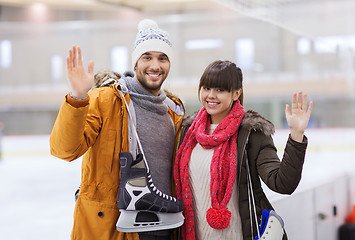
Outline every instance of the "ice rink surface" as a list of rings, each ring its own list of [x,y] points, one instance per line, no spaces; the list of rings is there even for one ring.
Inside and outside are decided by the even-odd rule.
[[[13,240],[62,240],[69,239],[73,222],[74,194],[80,183],[81,160],[67,162],[51,156],[49,152],[49,135],[39,136],[4,136],[1,140],[2,158],[0,162],[0,239]],[[343,174],[355,175],[355,128],[342,128],[338,129],[309,129],[306,133],[309,141],[302,179],[297,191],[317,185]],[[288,130],[278,129],[273,137],[281,158],[288,134]],[[272,199],[280,196],[267,191],[267,195]]]
[[[80,171],[81,163],[80,159],[72,162],[68,162],[55,158],[49,154],[49,136],[5,136],[2,140],[3,157],[0,163],[0,232],[0,239],[13,240],[62,240],[69,239],[73,221],[73,211],[75,203],[74,198],[74,193],[80,183]]]

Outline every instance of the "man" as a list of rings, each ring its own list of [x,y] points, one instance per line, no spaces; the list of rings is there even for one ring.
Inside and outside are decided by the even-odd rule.
[[[117,205],[117,201],[120,179],[120,169],[119,152],[130,152],[134,155],[137,151],[137,143],[132,140],[132,129],[129,124],[130,118],[125,104],[129,104],[129,109],[133,109],[136,129],[147,160],[151,174],[158,189],[167,194],[172,195],[171,176],[174,156],[177,142],[180,132],[180,125],[185,111],[180,100],[174,97],[167,97],[161,87],[169,73],[172,57],[171,43],[166,32],[159,28],[153,20],[142,20],[139,25],[139,29],[132,54],[132,62],[135,74],[124,74],[119,84],[98,88],[90,91],[94,83],[94,63],[90,61],[87,73],[84,68],[81,57],[81,49],[75,46],[70,49],[67,59],[67,76],[71,86],[71,93],[66,95],[61,107],[50,138],[51,154],[59,158],[69,161],[75,160],[83,155],[81,183],[80,192],[75,206],[73,231],[71,235],[71,239],[170,239],[170,230],[141,233],[125,233],[116,231],[116,223],[120,214]]]

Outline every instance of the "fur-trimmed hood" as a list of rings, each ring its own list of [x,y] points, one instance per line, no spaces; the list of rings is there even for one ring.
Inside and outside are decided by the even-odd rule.
[[[261,131],[262,132],[266,135],[270,136],[270,135],[274,134],[275,130],[275,128],[272,122],[262,116],[258,113],[252,110],[247,110],[249,111],[246,111],[241,123],[241,127],[245,128],[249,130]],[[182,125],[184,127],[189,126],[192,124],[198,113],[199,112],[196,112],[184,118]]]
[[[270,136],[270,135],[274,134],[275,130],[275,128],[272,122],[262,116],[258,113],[252,110],[248,110],[245,114],[242,121],[241,126],[246,128],[249,129],[257,130],[262,132],[266,135]]]

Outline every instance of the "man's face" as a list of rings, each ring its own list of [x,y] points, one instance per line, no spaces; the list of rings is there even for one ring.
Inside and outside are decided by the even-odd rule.
[[[135,67],[135,72],[136,78],[140,85],[153,95],[157,96],[164,81],[167,77],[169,72],[170,66],[170,62],[168,58],[164,53],[160,52],[146,52],[139,58]]]

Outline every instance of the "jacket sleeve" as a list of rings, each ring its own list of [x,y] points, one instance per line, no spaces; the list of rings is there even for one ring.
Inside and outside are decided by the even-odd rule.
[[[273,191],[283,194],[290,194],[294,192],[300,182],[307,144],[307,139],[305,136],[303,142],[299,143],[295,141],[289,136],[284,151],[282,161],[280,161],[273,140],[271,136],[266,136],[259,132],[255,137],[259,139],[250,140],[258,144],[258,149],[256,157],[255,155],[257,172],[266,185]]]
[[[102,120],[101,119],[99,109],[99,103],[97,100],[97,94],[90,94],[86,100],[74,100],[68,93],[65,98],[60,109],[51,134],[50,139],[50,150],[52,155],[67,161],[71,161],[76,159],[83,155],[87,151],[89,147],[93,145],[98,134],[99,133]]]

